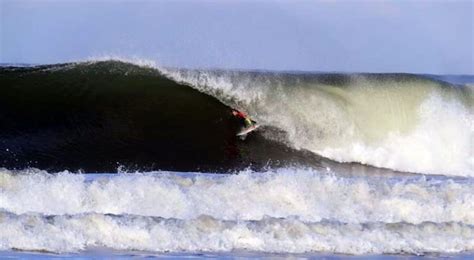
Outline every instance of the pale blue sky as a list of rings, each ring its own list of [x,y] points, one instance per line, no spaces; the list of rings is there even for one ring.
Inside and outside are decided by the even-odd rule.
[[[339,71],[437,73],[474,74],[473,61],[473,1],[216,1],[191,1],[187,0],[167,1],[50,1],[0,0],[1,23],[0,62],[47,63],[81,60],[92,57],[112,56],[135,57],[152,60],[167,66],[286,70]]]

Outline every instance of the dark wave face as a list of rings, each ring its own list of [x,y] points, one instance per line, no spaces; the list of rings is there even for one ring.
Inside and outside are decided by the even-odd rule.
[[[468,176],[472,175],[473,150],[469,144],[473,134],[470,128],[474,98],[472,87],[451,84],[425,76],[406,74],[341,74],[226,71],[185,70],[144,67],[125,62],[112,60],[29,67],[0,67],[0,167],[15,169],[34,167],[46,170],[83,170],[87,172],[115,172],[120,165],[129,170],[162,170],[227,172],[249,167],[256,169],[294,165],[351,169],[358,163],[358,172],[365,168],[362,164],[398,171]],[[243,141],[235,135],[243,125],[231,113],[231,108],[237,108],[250,114],[262,126]]]
[[[227,171],[251,166],[256,168],[298,161],[303,155],[275,142],[267,140],[258,135],[251,135],[244,143],[235,136],[241,125],[231,114],[231,109],[214,98],[185,85],[166,78],[157,70],[120,62],[101,62],[20,68],[16,67],[2,68],[0,75],[0,167],[17,169],[32,167],[51,170],[83,170],[89,172],[115,172],[118,166],[139,170]]]

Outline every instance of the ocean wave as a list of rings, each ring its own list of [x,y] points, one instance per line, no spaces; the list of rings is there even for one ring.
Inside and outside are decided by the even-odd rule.
[[[2,68],[0,104],[0,119],[8,123],[0,131],[0,162],[3,167],[21,169],[27,167],[58,170],[67,169],[101,172],[113,170],[119,165],[142,170],[164,169],[186,171],[230,171],[250,167],[279,166],[293,164],[321,167],[323,160],[320,156],[339,162],[354,162],[394,170],[430,174],[474,176],[474,162],[473,87],[453,85],[421,75],[399,74],[340,74],[289,72],[198,70],[184,70],[164,68],[148,62],[106,60],[42,66]],[[244,143],[234,136],[240,127],[230,112],[232,106],[247,112],[263,126]]]

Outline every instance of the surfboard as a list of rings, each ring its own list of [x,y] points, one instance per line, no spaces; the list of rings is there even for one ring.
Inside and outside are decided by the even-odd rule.
[[[255,124],[249,127],[244,129],[238,133],[237,132],[237,136],[243,136],[257,129],[258,127],[259,129],[259,125],[257,124]]]

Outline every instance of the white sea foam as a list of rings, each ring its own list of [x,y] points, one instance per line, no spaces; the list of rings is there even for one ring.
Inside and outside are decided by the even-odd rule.
[[[460,222],[474,225],[474,185],[471,179],[441,181],[424,177],[408,179],[369,177],[339,177],[311,170],[299,169],[279,169],[263,173],[245,172],[235,175],[211,175],[191,174],[183,176],[164,172],[137,174],[121,174],[110,177],[98,177],[91,180],[86,179],[87,175],[63,173],[53,175],[44,172],[24,173],[20,174],[4,171],[0,174],[0,209],[17,214],[36,213],[52,215],[88,213],[92,212],[104,214],[128,214],[169,218],[194,219],[201,215],[206,215],[223,220],[260,220],[266,217],[285,218],[296,216],[303,221],[314,222],[325,220],[334,220],[349,223],[383,222],[388,223],[403,222],[416,224],[428,221],[439,223],[446,222]]]
[[[225,221],[206,216],[200,216],[195,219],[168,219],[128,215],[122,216],[95,214],[84,214],[69,216],[44,216],[36,214],[16,215],[8,213],[0,213],[0,250],[14,249],[27,250],[40,250],[58,252],[68,252],[82,250],[93,247],[104,247],[122,250],[134,250],[160,252],[197,252],[202,251],[217,252],[237,250],[292,253],[315,252],[327,252],[353,254],[405,253],[419,254],[431,252],[453,253],[474,250],[474,226],[460,223],[423,223],[416,225],[401,223],[388,224],[381,223],[350,224],[335,222],[323,222],[309,223],[293,218],[289,219],[267,218],[256,221]]]
[[[237,250],[288,253],[321,252],[357,254],[445,252],[450,253],[474,250],[474,183],[472,178],[455,178],[419,176],[365,177],[337,176],[329,171],[320,172],[312,169],[283,168],[264,172],[245,171],[231,175],[161,172],[105,174],[76,174],[65,172],[53,174],[38,170],[18,171],[0,170],[0,250],[39,250],[57,252],[71,252],[99,247],[122,250],[140,250],[158,252],[217,252]]]

